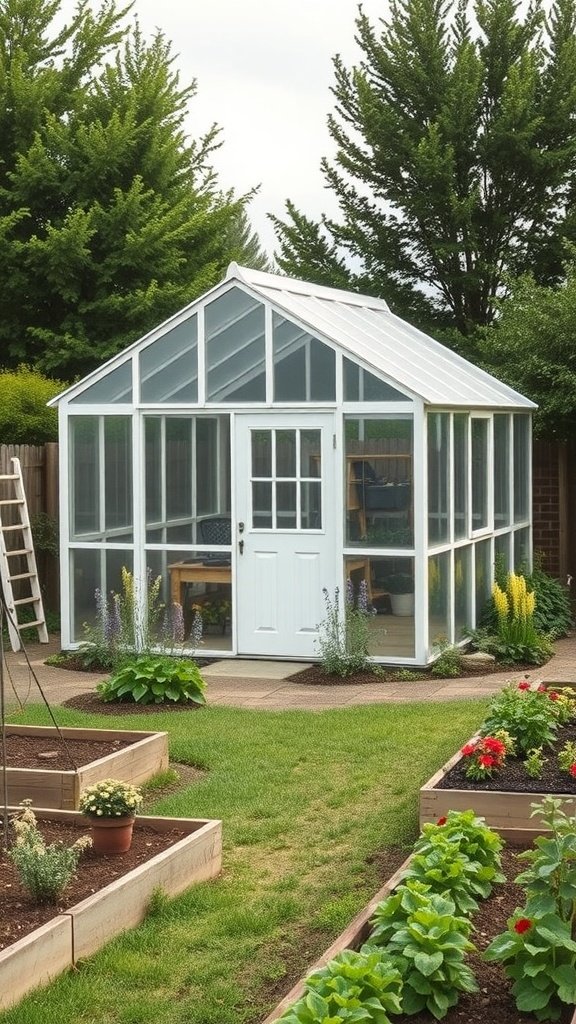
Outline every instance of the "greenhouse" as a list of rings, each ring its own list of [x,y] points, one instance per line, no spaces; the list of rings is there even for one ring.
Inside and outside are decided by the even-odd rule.
[[[230,265],[223,282],[58,397],[60,424],[62,645],[73,649],[104,607],[112,617],[117,594],[134,607],[136,645],[155,639],[200,654],[312,660],[319,656],[319,632],[326,617],[326,599],[366,600],[370,616],[370,654],[378,662],[400,665],[426,665],[445,641],[460,642],[463,628],[474,624],[490,593],[496,556],[510,569],[531,564],[531,402],[391,313],[385,301]]]

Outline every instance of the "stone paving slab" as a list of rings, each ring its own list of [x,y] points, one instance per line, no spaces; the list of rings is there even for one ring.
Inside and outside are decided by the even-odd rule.
[[[512,669],[486,676],[444,680],[366,684],[311,685],[294,682],[289,677],[306,667],[303,663],[262,661],[242,659],[223,659],[202,670],[208,681],[208,699],[211,704],[277,711],[283,708],[319,710],[377,703],[484,698],[499,691],[510,682],[518,682],[525,673]],[[29,658],[48,701],[54,705],[62,702],[74,695],[93,691],[104,675],[100,673],[73,672],[45,665],[44,660],[49,654],[59,650],[59,637],[52,637],[49,645],[27,644]],[[41,703],[42,699],[29,671],[24,654],[7,651],[5,655],[5,683],[8,708],[17,706],[13,689],[25,703]],[[571,682],[576,688],[576,635],[557,641],[555,657],[546,665],[529,671],[529,678],[536,681]]]

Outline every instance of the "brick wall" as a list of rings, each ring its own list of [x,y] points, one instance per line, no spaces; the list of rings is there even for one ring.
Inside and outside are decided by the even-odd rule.
[[[565,507],[566,497],[563,477],[566,455],[564,446],[557,443],[535,440],[533,447],[533,542],[534,552],[541,552],[543,556],[543,568],[553,576],[564,579],[567,571],[564,541]]]

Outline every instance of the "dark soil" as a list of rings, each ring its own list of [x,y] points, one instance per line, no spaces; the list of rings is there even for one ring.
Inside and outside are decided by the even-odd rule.
[[[57,736],[51,737],[29,736],[10,734],[8,725],[8,734],[6,738],[6,762],[10,768],[21,768],[69,771],[91,763],[101,758],[133,744],[134,740],[90,740],[62,738]],[[0,736],[0,764],[4,759],[3,743]]]
[[[111,671],[109,665],[104,665],[95,663],[87,664],[81,656],[75,651],[67,652],[63,651],[56,655],[52,655],[45,662],[48,666],[69,671],[82,672],[103,675],[101,674],[109,675]],[[201,658],[191,658],[200,668],[212,664],[215,659]]]
[[[566,741],[576,741],[576,723],[559,728],[556,741],[552,747],[544,751],[545,761],[542,778],[534,779],[527,774],[523,761],[516,757],[508,757],[503,768],[490,779],[476,781],[466,778],[465,772],[469,759],[464,758],[444,775],[436,785],[437,789],[458,789],[474,791],[503,791],[537,793],[547,793],[576,795],[576,779],[565,772],[561,772],[557,763],[557,754]]]
[[[0,949],[5,948],[48,921],[62,911],[69,908],[169,847],[182,838],[182,833],[176,830],[160,834],[136,820],[131,848],[126,854],[113,856],[99,855],[90,850],[85,851],[81,856],[76,877],[70,883],[56,905],[36,906],[21,885],[14,867],[0,847]],[[89,822],[85,826],[60,822],[39,822],[39,828],[47,842],[61,842],[70,845],[80,836],[89,834],[90,829]]]
[[[96,693],[84,693],[70,698],[63,702],[63,706],[68,707],[85,712],[116,716],[123,715],[146,715],[171,712],[193,711],[201,709],[205,706],[190,702],[175,702],[168,700],[158,704],[154,703],[144,705],[131,701],[122,701],[104,702]]]
[[[468,962],[475,975],[480,991],[475,994],[462,994],[457,1006],[451,1009],[443,1020],[443,1024],[527,1024],[536,1024],[536,1017],[518,1012],[511,992],[512,982],[506,978],[502,965],[485,962],[481,954],[495,936],[506,929],[507,920],[518,906],[522,906],[524,901],[524,891],[512,881],[524,866],[517,859],[517,851],[506,849],[503,855],[503,870],[508,882],[495,887],[490,897],[482,903],[473,917],[474,930],[471,938],[478,950],[470,955]],[[298,979],[294,974],[290,958],[287,973],[282,980],[274,985],[279,1001]],[[410,1017],[403,1016],[393,1017],[394,1024],[435,1024],[431,1014],[424,1012]],[[315,942],[312,936],[310,942],[305,936],[299,936],[300,966],[303,948],[308,953],[308,946]],[[569,1024],[572,1014],[572,1008],[567,1006],[560,1024]],[[387,872],[382,881],[391,875],[394,869],[388,865]],[[272,1008],[273,1000],[266,998],[267,1007]],[[265,993],[267,998],[272,992],[272,985]],[[254,1018],[249,1024],[258,1024],[258,1020]],[[319,955],[314,948],[313,957]],[[273,949],[275,955],[279,950]]]
[[[418,681],[441,682],[446,680],[442,677],[434,676],[429,670],[383,668],[376,671],[357,672],[344,677],[326,673],[320,664],[315,664],[289,677],[291,682],[295,682],[300,684],[329,686],[342,685],[360,685],[364,684],[377,685],[383,682],[404,682],[398,675],[409,670],[412,678],[405,684],[410,686],[410,681]],[[519,680],[528,675],[535,670],[535,666],[519,664],[508,666],[496,663],[474,665],[470,668],[462,668],[457,677],[449,678],[464,679],[491,675],[498,672],[510,671],[511,675]]]

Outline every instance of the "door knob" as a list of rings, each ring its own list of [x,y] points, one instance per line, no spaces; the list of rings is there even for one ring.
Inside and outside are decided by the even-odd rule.
[[[241,556],[243,553],[244,545],[244,541],[242,538],[239,542],[239,552]]]

